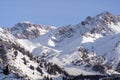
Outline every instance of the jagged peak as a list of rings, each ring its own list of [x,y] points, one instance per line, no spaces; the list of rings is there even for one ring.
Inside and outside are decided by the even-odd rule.
[[[101,13],[94,17],[88,16],[85,20],[78,24],[76,25],[78,25],[82,24],[80,25],[85,26],[87,24],[95,23],[95,21],[105,21],[105,20],[109,22],[112,21],[116,22],[115,21],[115,17],[116,18],[113,14],[107,11],[106,11],[102,13]]]
[[[23,21],[19,22],[16,24],[11,28],[12,30],[17,29],[23,29],[21,30],[33,27],[35,28],[48,29],[55,29],[55,27],[53,26],[44,25],[40,24],[35,24],[30,21]]]
[[[119,16],[118,16],[106,11],[107,12],[104,12],[100,14],[95,17],[96,19],[101,20],[107,22],[111,23],[109,22],[117,23],[119,20]]]
[[[10,66],[14,66],[10,69],[18,73],[20,73],[29,77],[36,78],[31,80],[36,80],[38,75],[38,79],[43,79],[45,75],[50,75],[48,76],[52,77],[50,70],[53,69],[52,72],[54,72],[58,74],[58,72],[56,72],[56,69],[62,71],[61,69],[65,70],[67,74],[68,73],[74,73],[70,75],[73,75],[88,74],[87,72],[83,72],[83,70],[87,71],[87,70],[91,72],[93,70],[97,72],[104,73],[104,71],[107,72],[107,71],[112,69],[117,71],[115,67],[118,65],[118,69],[120,69],[118,64],[120,61],[119,59],[120,55],[119,56],[120,50],[120,35],[119,37],[120,31],[120,25],[116,25],[109,23],[108,23],[109,25],[103,23],[105,23],[111,21],[113,17],[116,20],[118,20],[117,16],[115,17],[111,13],[105,12],[103,12],[97,16],[93,17],[88,16],[85,20],[87,24],[83,25],[80,24],[78,25],[82,27],[77,28],[77,25],[68,25],[60,27],[53,31],[54,32],[49,32],[49,29],[48,30],[49,33],[47,35],[46,29],[43,29],[30,22],[26,21],[21,22],[17,23],[23,25],[29,25],[27,26],[26,26],[28,30],[23,26],[22,27],[26,30],[17,30],[21,32],[17,32],[16,30],[18,38],[34,38],[36,39],[30,40],[31,41],[25,40],[21,40],[17,39],[17,41],[15,45],[14,42],[3,41],[5,45],[6,49],[8,46],[7,56],[10,60],[9,61],[15,64],[10,64]],[[4,29],[0,28],[0,33],[3,33],[3,39],[7,40],[7,38],[9,38],[8,34],[4,35]],[[110,36],[103,36],[100,34],[106,34],[111,35],[109,34],[110,30],[112,32],[119,32],[119,34],[113,34]],[[54,68],[54,64],[56,64],[61,67]],[[33,56],[29,54],[30,53],[26,50],[31,50],[29,51],[33,53]],[[42,31],[46,34],[44,35],[41,36]],[[96,68],[98,67],[103,67],[104,69],[100,70],[102,69]],[[17,71],[13,70],[16,69],[16,68],[13,67],[19,67],[17,68],[18,70]],[[54,62],[52,63],[48,63],[47,61]],[[104,19],[107,17],[108,21]],[[19,27],[22,29],[19,25],[15,27]],[[60,72],[60,73],[64,76],[64,74]],[[40,34],[39,33],[38,29],[40,30]],[[41,37],[36,38],[38,36]],[[10,40],[14,41],[12,39],[12,38]],[[56,76],[52,75],[57,78]],[[5,43],[5,42],[7,42],[9,43]],[[91,74],[93,73],[88,73]]]
[[[106,11],[107,12],[104,12],[98,15],[93,17],[89,16],[83,21],[80,23],[75,25],[75,27],[76,27],[78,31],[81,31],[79,32],[83,35],[87,33],[92,34],[99,34],[103,36],[107,35],[111,35],[120,33],[120,17],[117,15],[115,15],[111,13]]]
[[[18,38],[23,38],[27,39],[34,38],[38,36],[43,35],[52,30],[57,29],[53,26],[41,25],[35,24],[29,21],[22,21],[20,22],[15,25],[13,26],[15,27],[9,28],[10,32]]]
[[[107,11],[103,12],[100,14],[96,16],[103,16],[108,15],[106,16],[112,15],[113,15],[113,14]]]
[[[19,22],[13,26],[13,28],[10,28],[14,30],[14,27],[16,29],[25,29],[29,27],[34,26],[34,24],[32,22],[28,21],[23,21]]]

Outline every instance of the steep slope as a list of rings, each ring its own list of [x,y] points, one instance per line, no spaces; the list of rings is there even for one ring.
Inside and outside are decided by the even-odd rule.
[[[93,69],[98,65],[103,67],[103,71],[98,69],[97,68],[98,72],[103,73],[108,73],[110,74],[115,72],[110,72],[110,73],[107,71],[116,70],[117,68],[120,60],[119,55],[119,49],[116,45],[119,43],[120,39],[119,35],[120,31],[120,17],[112,15],[111,13],[106,12],[91,18],[93,17],[87,17],[87,19],[79,24],[78,24],[74,26],[67,26],[62,28],[51,37],[51,39],[58,48],[55,48],[62,52],[63,53],[58,56],[57,55],[57,59],[62,62],[63,60],[64,68],[67,64],[67,68],[68,67],[74,64],[80,67],[78,69],[89,70],[87,71],[92,70],[96,71],[96,69]],[[52,61],[56,61],[54,59],[54,57]],[[86,66],[89,66],[87,69]],[[72,68],[74,68],[73,65]],[[78,72],[80,71],[78,70],[77,70]]]
[[[59,75],[64,73],[64,71],[63,71],[56,65],[52,63],[48,62],[44,61],[46,60],[38,59],[38,58],[33,56],[30,52],[25,49],[18,43],[16,38],[8,32],[7,32],[4,30],[0,28],[0,70],[1,72],[0,77],[1,75],[0,80],[6,79],[5,80],[13,79],[14,80],[16,79],[21,80],[42,80],[46,78],[55,78],[55,79],[59,77],[59,76],[61,76]],[[3,71],[5,67],[8,67],[10,72],[10,73],[5,74]]]
[[[47,33],[46,34],[33,39],[30,39],[30,43],[35,46],[33,47],[31,51],[35,56],[39,56],[39,57],[51,62],[53,62],[68,71],[72,70],[77,69],[79,68],[78,73],[81,74],[82,73],[81,69],[89,72],[96,71],[96,66],[101,66],[103,70],[96,72],[105,73],[110,73],[108,74],[114,73],[117,68],[119,61],[119,57],[117,59],[113,59],[117,56],[119,56],[119,52],[118,48],[115,46],[119,43],[120,23],[120,17],[112,14],[108,12],[104,12],[94,17],[87,17],[86,20],[76,25],[69,25],[61,27]],[[88,67],[86,69],[86,66],[90,66]],[[87,74],[83,72],[85,71],[82,72],[85,74]],[[115,54],[114,56],[112,55]],[[113,61],[112,63],[110,62]]]
[[[25,39],[29,39],[34,38],[38,36],[43,35],[50,31],[55,29],[55,27],[54,26],[50,26],[40,25],[34,24],[28,21],[25,21],[17,23],[14,27],[10,28],[9,29],[10,32],[14,35],[16,36],[14,37]]]
[[[1,65],[7,64],[11,64],[9,66],[12,74],[18,74],[18,76],[20,76],[25,79],[37,80],[45,78],[48,76],[54,80],[57,79],[62,80],[62,77],[70,75],[74,76],[83,74],[84,75],[108,74],[120,74],[120,16],[116,15],[112,15],[112,14],[108,12],[104,12],[94,17],[87,17],[85,20],[78,24],[74,25],[68,25],[57,28],[52,27],[50,26],[46,26],[33,24],[30,22],[21,22],[16,25],[12,28],[8,29],[0,29],[1,30],[0,34],[1,44],[3,47],[2,46],[1,50],[5,51],[5,56],[6,58],[4,59],[1,57],[2,62]],[[13,35],[9,34],[10,31]],[[2,56],[4,53],[1,52]],[[14,35],[15,37],[12,36]]]

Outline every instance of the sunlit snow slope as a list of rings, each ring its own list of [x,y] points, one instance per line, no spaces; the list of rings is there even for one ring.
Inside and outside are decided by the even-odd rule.
[[[5,51],[5,53],[9,61],[6,63],[1,62],[1,64],[4,68],[5,64],[10,64],[11,70],[11,74],[18,74],[18,76],[23,76],[21,77],[25,79],[36,80],[42,79],[48,77],[53,79],[54,80],[62,80],[62,78],[65,74],[72,75],[74,76],[83,74],[84,75],[108,74],[120,74],[120,16],[116,15],[114,15],[108,12],[105,12],[93,17],[88,16],[85,20],[75,25],[67,25],[57,28],[56,28],[52,26],[39,25],[26,21],[21,22],[17,24],[13,27],[12,28],[2,29],[0,27],[0,33],[1,45],[2,45],[1,49]],[[5,60],[2,58],[1,56],[1,60]],[[16,69],[18,70],[14,70],[13,67]],[[5,54],[1,52],[0,52],[1,54]],[[16,53],[17,51],[17,57],[16,55],[15,57]]]
[[[75,74],[82,74],[80,73],[87,74],[87,73],[82,72],[81,69],[92,73],[94,71],[95,71],[93,67],[97,65],[99,65],[103,66],[105,70],[104,69],[105,72],[110,74],[113,73],[116,71],[119,66],[119,64],[118,66],[120,60],[119,55],[120,54],[119,50],[120,34],[119,36],[120,30],[120,17],[118,16],[112,15],[112,14],[108,12],[104,12],[94,17],[87,17],[85,20],[78,24],[74,25],[69,25],[63,26],[59,28],[54,29],[43,35],[41,35],[35,38],[30,39],[27,41],[23,39],[18,39],[19,43],[31,52],[34,54],[32,55],[38,56],[46,60],[54,63],[60,66],[66,70],[67,71],[70,72],[70,68],[72,70],[77,69],[75,70],[79,72],[77,73],[72,73]],[[28,46],[26,48],[26,45],[30,45]],[[102,71],[97,71],[98,73]]]

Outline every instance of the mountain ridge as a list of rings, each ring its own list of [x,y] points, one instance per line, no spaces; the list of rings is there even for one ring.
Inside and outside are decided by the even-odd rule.
[[[10,59],[11,63],[14,63],[14,65],[10,64],[15,67],[19,67],[18,69],[22,71],[21,73],[23,77],[24,76],[26,75],[26,79],[30,77],[30,80],[42,79],[46,76],[48,76],[53,79],[57,79],[62,80],[63,74],[72,75],[74,76],[83,74],[84,75],[94,75],[99,74],[97,75],[108,74],[110,75],[115,74],[120,74],[120,64],[119,66],[120,60],[120,49],[119,51],[120,45],[120,16],[114,15],[108,12],[105,12],[93,17],[88,16],[84,21],[75,25],[68,25],[57,28],[53,27],[54,26],[37,25],[27,21],[24,21],[17,24],[12,28],[2,29],[0,27],[0,35],[1,43],[4,44],[4,48],[2,47],[1,49],[6,51],[8,56],[6,57]],[[16,55],[12,55],[17,51],[17,55],[21,56],[19,57],[13,57]],[[31,72],[24,71],[24,68]],[[34,70],[30,70],[28,67],[32,68]],[[20,64],[25,67],[21,68]],[[47,67],[45,66],[46,64],[47,62]],[[14,73],[14,69],[10,69],[13,70]],[[36,62],[38,61],[39,63]]]

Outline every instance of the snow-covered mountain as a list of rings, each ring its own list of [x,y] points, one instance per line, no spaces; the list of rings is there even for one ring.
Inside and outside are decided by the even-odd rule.
[[[83,75],[110,74],[120,74],[120,16],[118,15],[114,15],[108,12],[105,12],[93,17],[88,16],[84,21],[75,25],[66,25],[58,28],[52,27],[54,26],[37,25],[27,21],[21,22],[17,24],[13,27],[12,28],[2,29],[0,27],[0,47],[1,53],[0,51],[1,57],[0,56],[1,64],[0,62],[2,72],[2,67],[5,67],[7,64],[10,69],[10,77],[18,79],[22,78],[23,79],[37,80],[49,77],[53,79],[54,80],[62,80],[63,75],[64,76],[71,75],[75,76],[83,74]],[[0,74],[3,75],[5,74]]]
[[[10,32],[18,38],[22,38],[26,39],[30,38],[28,39],[33,38],[34,38],[38,36],[43,35],[50,31],[55,29],[55,27],[53,26],[48,26],[42,25],[32,24],[32,22],[27,21],[23,21],[18,23],[13,27],[8,29]]]
[[[21,45],[14,36],[7,31],[0,28],[0,72],[1,72],[0,76],[0,80],[42,80],[47,78],[51,79],[52,78],[56,79],[56,77],[59,77],[61,80],[60,74],[64,74],[66,72],[64,71],[60,68],[60,67],[55,64],[54,64],[51,62],[47,62],[46,60],[40,59],[37,57],[36,57],[31,53],[23,47]]]

